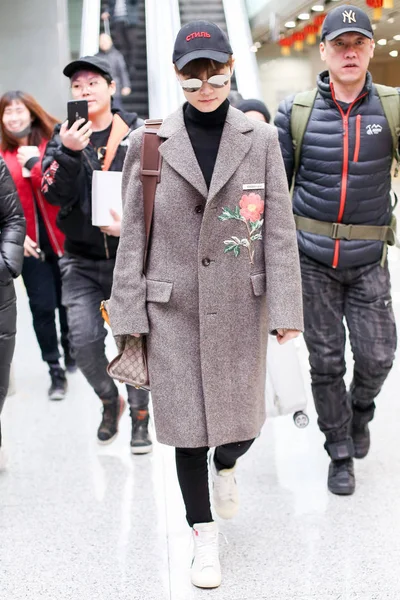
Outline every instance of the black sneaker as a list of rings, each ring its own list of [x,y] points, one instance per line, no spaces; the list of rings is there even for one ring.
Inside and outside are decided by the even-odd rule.
[[[366,457],[369,451],[370,447],[370,432],[368,424],[360,428],[353,426],[352,431],[352,435],[355,453],[354,454],[355,458],[360,459]]]
[[[130,446],[132,454],[145,454],[152,451],[152,441],[149,435],[148,429],[149,419],[149,413],[147,409],[132,409],[131,407],[132,430]]]
[[[339,460],[332,460],[329,466],[328,483],[328,488],[333,494],[340,495],[352,495],[355,490],[355,481],[353,459],[350,458]]]
[[[117,399],[108,401],[103,399],[103,417],[97,432],[98,442],[103,445],[111,443],[114,440],[118,433],[118,427],[119,421],[125,409],[126,405],[125,401],[120,395]]]
[[[65,397],[67,389],[67,382],[65,372],[61,366],[57,365],[58,366],[51,366],[49,371],[51,379],[51,385],[48,392],[49,399],[55,401],[63,400]]]

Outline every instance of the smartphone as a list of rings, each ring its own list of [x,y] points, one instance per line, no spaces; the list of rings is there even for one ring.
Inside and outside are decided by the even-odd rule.
[[[87,100],[78,100],[76,101],[72,100],[67,102],[68,126],[69,129],[72,126],[74,122],[80,119],[85,119],[85,123],[82,124],[82,126],[88,122],[88,104]]]

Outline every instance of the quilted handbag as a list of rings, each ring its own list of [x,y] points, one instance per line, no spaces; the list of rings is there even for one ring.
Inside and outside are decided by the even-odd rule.
[[[147,365],[146,336],[137,337],[130,335],[118,335],[114,337],[117,347],[118,355],[108,364],[107,371],[111,377],[123,383],[139,388],[150,389],[150,385]],[[146,242],[143,270],[145,272],[147,253],[152,221],[156,188],[157,184],[160,180],[161,168],[161,156],[158,149],[162,139],[156,134],[163,121],[159,120],[146,120],[145,129],[143,136],[141,158],[141,177],[143,185],[144,218],[145,222]],[[102,301],[100,308],[104,320],[110,324],[107,306],[108,301]]]
[[[118,355],[108,364],[107,371],[111,377],[123,383],[139,388],[149,389],[149,379],[147,365],[146,340],[145,336],[136,337],[127,335],[114,336],[117,347]],[[109,323],[107,307],[107,302],[102,301],[101,310],[104,320]]]

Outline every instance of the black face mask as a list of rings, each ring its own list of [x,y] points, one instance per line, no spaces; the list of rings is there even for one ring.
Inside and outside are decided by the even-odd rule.
[[[21,139],[30,135],[32,129],[30,123],[26,128],[18,132],[13,132],[9,131],[9,134],[18,139]]]

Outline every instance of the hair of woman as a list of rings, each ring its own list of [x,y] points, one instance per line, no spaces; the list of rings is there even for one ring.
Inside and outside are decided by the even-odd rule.
[[[31,131],[28,138],[28,145],[39,146],[43,139],[48,140],[52,137],[54,127],[59,121],[44,110],[39,104],[31,95],[21,91],[17,90],[6,92],[0,99],[0,135],[1,139],[0,144],[2,151],[11,151],[16,149],[19,145],[18,140],[6,131],[3,122],[3,117],[5,109],[15,100],[22,102],[28,109],[32,118],[32,122]]]

